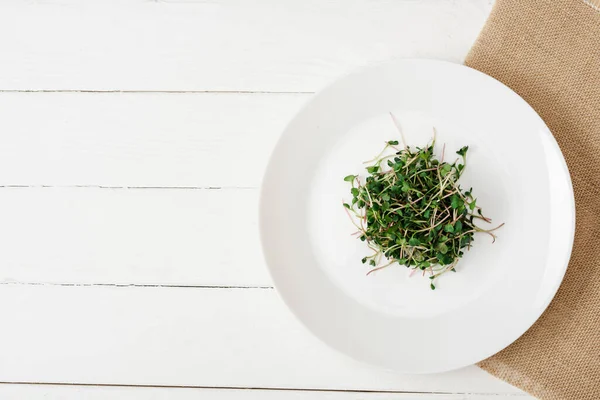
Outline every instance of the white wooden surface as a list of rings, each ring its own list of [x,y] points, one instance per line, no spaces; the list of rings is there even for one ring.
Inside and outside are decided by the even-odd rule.
[[[150,1],[38,0],[0,4],[0,157],[0,399],[189,399],[201,396],[217,399],[369,399],[468,400],[529,398],[525,394],[473,366],[450,373],[426,376],[407,376],[362,365],[323,346],[291,316],[273,290],[260,253],[256,215],[258,188],[267,157],[286,122],[313,93],[336,76],[366,64],[396,57],[431,57],[461,62],[493,6],[489,0],[235,1]]]

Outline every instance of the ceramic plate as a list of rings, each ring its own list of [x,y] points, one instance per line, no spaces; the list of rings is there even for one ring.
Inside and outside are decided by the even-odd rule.
[[[459,368],[483,360],[509,345],[527,330],[545,310],[561,283],[570,256],[574,233],[574,197],[567,167],[553,136],[536,112],[512,90],[485,74],[460,65],[430,60],[397,60],[348,74],[313,97],[289,124],[275,148],[263,181],[260,204],[260,226],[263,249],[275,286],[288,306],[310,331],[333,348],[365,362],[408,373],[431,373]],[[363,242],[350,235],[354,230],[342,206],[342,199],[351,200],[346,175],[365,172],[363,162],[378,154],[386,140],[400,139],[389,113],[396,115],[409,145],[422,146],[431,140],[433,126],[437,131],[437,156],[445,142],[447,155],[468,144],[468,166],[460,181],[463,188],[473,187],[478,203],[495,224],[505,222],[494,244],[487,235],[477,234],[474,247],[458,262],[457,272],[438,278],[434,292],[429,287],[429,279],[418,274],[410,276],[408,268],[396,265],[366,276],[369,267],[359,261],[370,253]]]

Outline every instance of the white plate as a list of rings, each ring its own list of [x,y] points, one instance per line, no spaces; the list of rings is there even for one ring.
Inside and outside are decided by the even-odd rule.
[[[314,96],[289,124],[275,148],[263,181],[260,205],[260,228],[264,253],[275,284],[284,301],[309,330],[332,347],[355,358],[377,365],[409,373],[433,373],[471,365],[496,353],[517,339],[536,321],[556,293],[566,269],[574,237],[574,198],[568,170],[553,136],[536,112],[512,90],[485,74],[460,65],[430,60],[398,60],[362,69],[339,80]],[[489,237],[478,233],[474,246],[457,265],[458,273],[440,276],[435,292],[429,289],[429,280],[417,274],[409,278],[407,268],[396,265],[367,276],[368,267],[359,262],[368,252],[365,244],[349,234],[354,231],[341,205],[343,199],[350,200],[349,184],[342,179],[348,174],[364,173],[364,162],[380,152],[384,141],[400,138],[388,113],[392,112],[399,120],[409,145],[422,146],[431,138],[433,125],[437,130],[437,153],[446,142],[446,156],[464,145],[469,145],[468,166],[461,180],[462,187],[473,187],[478,204],[495,223],[506,222],[493,245]]]

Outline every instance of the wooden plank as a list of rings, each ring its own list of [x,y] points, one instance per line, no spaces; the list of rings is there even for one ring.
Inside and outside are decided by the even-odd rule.
[[[235,0],[195,1],[181,0],[160,1],[94,2],[40,0],[35,2],[6,3],[0,7],[0,36],[11,39],[3,42],[0,54],[0,90],[61,90],[274,91],[315,91],[333,78],[359,66],[395,57],[431,57],[461,62],[479,32],[491,8],[490,0],[369,1],[359,0],[349,5],[343,0],[327,1],[277,2],[262,0],[249,3]]]
[[[0,384],[0,397],[5,399],[52,400],[69,400],[73,399],[100,400],[110,399],[117,400],[133,399],[142,400],[189,400],[201,398],[208,398],[212,400],[274,400],[278,399],[295,400],[458,400],[529,400],[534,398],[523,394],[488,395],[472,394],[442,394],[420,393],[384,393],[362,392],[336,392],[293,390],[230,389],[198,388],[118,387],[42,385],[14,385]]]
[[[489,393],[515,394],[518,390],[474,367],[443,374],[429,375],[403,375],[371,367],[351,360],[327,348],[305,330],[291,315],[273,289],[206,289],[110,287],[81,287],[14,285],[0,285],[0,302],[3,306],[0,339],[0,382],[61,382],[99,384],[161,385],[246,388],[310,389],[398,391],[402,392]]]
[[[191,190],[68,188],[0,188],[0,282],[27,282],[89,284],[127,284],[150,285],[269,286],[271,282],[261,254],[257,225],[258,189]]]
[[[309,96],[293,94],[169,94],[27,93],[0,93],[0,185],[67,185],[205,187],[217,186],[258,187],[272,147],[287,123]]]

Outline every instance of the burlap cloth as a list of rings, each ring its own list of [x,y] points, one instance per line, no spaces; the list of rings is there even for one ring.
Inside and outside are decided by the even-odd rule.
[[[576,231],[573,253],[565,278],[555,298],[543,316],[519,339],[505,350],[479,364],[484,370],[542,399],[589,399],[600,400],[600,7],[600,0],[497,0],[490,17],[466,60],[466,65],[479,70],[501,81],[519,94],[539,113],[554,135],[565,157],[572,177],[576,203]]]

